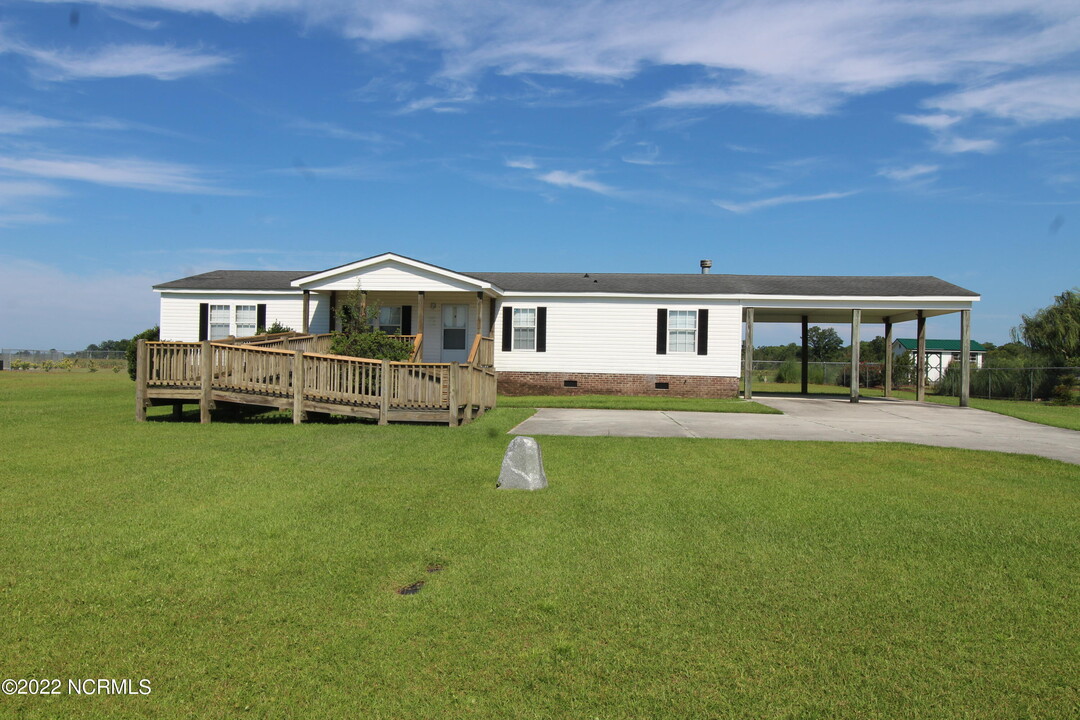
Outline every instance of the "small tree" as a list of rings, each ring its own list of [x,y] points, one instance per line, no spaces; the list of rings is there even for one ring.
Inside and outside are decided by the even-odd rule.
[[[413,348],[412,343],[392,337],[377,327],[375,322],[379,314],[379,306],[375,304],[370,306],[366,305],[360,289],[347,293],[344,303],[337,309],[337,317],[341,331],[333,333],[330,346],[330,353],[355,357],[401,361],[407,360],[411,356]]]

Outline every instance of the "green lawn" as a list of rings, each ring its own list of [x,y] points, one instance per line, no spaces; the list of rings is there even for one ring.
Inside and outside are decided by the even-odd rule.
[[[467,427],[289,423],[286,416],[206,424],[166,422],[167,408],[152,411],[153,423],[133,422],[133,385],[123,376],[0,373],[0,607],[0,678],[147,678],[153,691],[148,696],[0,696],[0,717],[51,718],[419,717],[424,718],[1075,718],[1080,702],[1080,467],[1034,457],[901,445],[608,438],[540,437],[551,487],[537,494],[493,489],[509,429],[530,411],[503,407]],[[421,593],[403,597],[394,590],[422,579]]]
[[[499,396],[498,401],[499,406],[509,408],[581,408],[635,410],[690,411],[738,413],[779,414],[776,410],[752,401],[748,402],[738,398],[724,399],[680,398],[676,397],[581,395],[579,396]]]
[[[1044,402],[1036,402],[986,399],[971,397],[969,403],[970,407],[998,413],[1041,424],[1075,430],[1080,430],[1080,405],[1059,406]],[[753,383],[753,394],[767,397],[771,393],[800,393],[802,388],[796,383]],[[849,395],[849,389],[833,385],[810,385],[808,389],[810,394],[826,394]],[[958,405],[958,397],[938,395],[927,392],[926,401],[948,405]],[[895,398],[914,400],[916,394],[912,391],[899,390],[892,393]],[[861,388],[860,394],[870,397],[880,397],[883,392],[878,388]]]

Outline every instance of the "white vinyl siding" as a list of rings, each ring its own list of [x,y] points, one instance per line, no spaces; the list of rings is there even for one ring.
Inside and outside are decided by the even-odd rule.
[[[236,325],[234,334],[238,337],[246,337],[255,335],[257,331],[257,305],[236,305],[235,317]]]
[[[161,291],[159,326],[162,340],[188,342],[199,341],[199,326],[200,304],[232,306],[241,305],[256,306],[261,303],[266,305],[266,322],[268,326],[276,321],[297,331],[303,330],[302,294],[263,294],[238,292],[230,295],[218,293],[172,293]],[[329,331],[329,296],[312,293],[310,299],[310,330],[314,333],[324,333]]]
[[[523,308],[513,307],[513,350],[536,350],[536,308]]]
[[[625,298],[608,298],[524,296],[504,299],[499,305],[500,317],[503,304],[513,307],[547,307],[547,352],[502,352],[502,322],[495,322],[495,367],[501,371],[583,373],[740,376],[741,362],[742,304],[737,301],[716,301],[698,297],[685,299]],[[708,355],[699,355],[695,352],[656,354],[657,308],[697,312],[701,308],[708,309]]]
[[[668,353],[687,353],[696,352],[696,338],[697,316],[696,310],[669,310],[668,315]]]

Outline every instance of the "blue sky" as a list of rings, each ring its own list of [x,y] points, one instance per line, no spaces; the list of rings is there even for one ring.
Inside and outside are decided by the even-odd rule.
[[[318,270],[388,250],[463,271],[696,272],[700,258],[712,258],[715,273],[936,275],[983,294],[973,315],[973,337],[1003,343],[1022,314],[1049,304],[1056,293],[1080,284],[1080,6],[1073,0],[702,2],[611,1],[534,3],[428,0],[382,3],[333,0],[114,0],[86,3],[8,1],[0,7],[0,346],[73,350],[103,339],[125,337],[157,323],[157,300],[150,285],[217,268]],[[757,343],[794,341],[795,327],[757,331]],[[953,318],[930,325],[935,337],[959,334]]]

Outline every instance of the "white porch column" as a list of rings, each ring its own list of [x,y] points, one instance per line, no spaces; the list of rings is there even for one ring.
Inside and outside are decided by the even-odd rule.
[[[970,396],[970,343],[970,315],[971,311],[967,309],[960,312],[961,318],[961,384],[959,396],[959,407],[968,407]]]
[[[851,366],[850,389],[850,402],[855,403],[859,403],[859,364],[861,347],[860,340],[861,309],[853,309],[851,323]]]
[[[746,332],[744,350],[744,399],[748,400],[752,399],[752,374],[753,352],[753,338],[754,308],[745,308]]]

